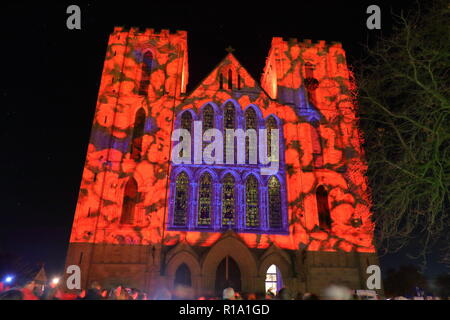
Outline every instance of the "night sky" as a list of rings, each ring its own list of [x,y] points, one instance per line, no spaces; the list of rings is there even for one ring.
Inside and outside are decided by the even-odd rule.
[[[356,6],[348,1],[320,1],[272,2],[270,7],[262,1],[250,5],[243,2],[211,1],[209,5],[192,5],[187,1],[177,4],[167,1],[82,2],[78,1],[34,4],[21,4],[16,2],[0,7],[2,73],[0,131],[2,144],[0,160],[1,176],[0,180],[1,196],[0,251],[16,254],[31,263],[44,262],[49,275],[63,268],[96,103],[108,38],[114,26],[136,27],[188,31],[189,63],[189,89],[195,87],[220,61],[226,54],[225,48],[231,46],[236,49],[234,54],[255,79],[259,81],[273,36],[342,42],[350,64],[363,55],[361,44],[373,41],[376,36],[390,34],[392,24],[390,13],[392,6],[379,1],[358,1]],[[377,3],[382,9],[382,31],[373,31],[366,29],[366,7]],[[82,30],[68,30],[66,26],[66,7],[75,3],[81,7]],[[409,262],[402,254],[382,258],[383,269]],[[409,8],[409,3],[395,0],[394,11]],[[430,275],[443,271],[435,262],[427,270]]]

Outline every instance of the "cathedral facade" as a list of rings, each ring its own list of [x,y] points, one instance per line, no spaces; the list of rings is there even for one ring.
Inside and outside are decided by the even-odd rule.
[[[228,285],[242,292],[263,292],[287,287],[292,292],[319,292],[330,283],[341,283],[353,289],[366,289],[367,266],[379,263],[373,243],[373,223],[371,219],[369,191],[365,175],[366,169],[354,98],[355,87],[346,64],[345,53],[340,43],[313,42],[273,37],[260,83],[253,78],[230,51],[208,76],[190,92],[185,92],[188,81],[188,57],[187,32],[181,31],[124,29],[116,26],[109,40],[86,160],[70,240],[66,264],[80,266],[83,288],[95,280],[107,288],[120,284],[156,294],[159,288],[173,289],[179,284],[190,287],[195,295],[216,295]],[[229,143],[237,159],[240,152],[243,162],[210,161],[201,154],[211,143],[202,138],[198,152],[194,142],[173,136],[177,129],[190,134],[197,130],[201,139],[210,128],[223,133],[228,130],[254,131],[254,135],[245,135],[243,144],[228,138],[223,138],[223,155]],[[256,150],[251,139],[267,141],[266,150]],[[192,154],[175,147],[182,142],[192,147]],[[175,155],[184,158],[184,162],[174,161]],[[277,170],[265,170],[275,163]],[[272,163],[262,161],[266,154]],[[213,154],[222,153],[217,147]]]

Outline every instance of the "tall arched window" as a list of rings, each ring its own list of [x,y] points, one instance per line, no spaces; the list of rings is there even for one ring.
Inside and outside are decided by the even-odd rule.
[[[245,113],[245,120],[246,130],[251,129],[257,130],[257,116],[255,110],[252,108],[248,108]],[[246,151],[246,163],[249,164],[251,159],[250,155],[257,152],[257,141],[250,141],[249,137],[246,137],[245,149]]]
[[[141,156],[142,148],[142,142],[144,131],[145,122],[146,114],[143,108],[140,108],[137,112],[135,116],[134,127],[132,135],[131,152],[131,157],[135,160],[139,160]]]
[[[232,71],[230,68],[228,71],[228,89],[230,89],[231,91],[232,87]]]
[[[313,165],[315,168],[319,168],[323,167],[324,163],[323,158],[323,152],[321,136],[320,137],[319,122],[315,120],[312,124],[311,129],[312,152],[313,158]]]
[[[139,95],[145,95],[148,93],[148,89],[150,82],[150,75],[152,67],[153,60],[153,56],[151,52],[147,50],[144,54],[142,64],[141,78],[139,88]]]
[[[246,216],[245,214],[246,221],[245,223],[247,228],[255,228],[259,227],[259,197],[258,182],[256,178],[251,174],[246,181]]]
[[[203,131],[214,128],[214,111],[211,105],[207,105],[203,110]]]
[[[187,221],[188,203],[189,181],[187,174],[184,171],[177,176],[176,182],[175,199],[174,209],[173,226],[185,226]]]
[[[276,176],[271,176],[268,182],[269,206],[269,228],[274,229],[278,229],[282,227],[281,202],[281,196],[280,183]]]
[[[235,179],[231,174],[227,174],[223,180],[222,189],[222,226],[226,227],[229,226],[234,226],[235,224]]]
[[[203,110],[203,124],[202,122],[203,134],[204,134],[206,130],[214,128],[214,110],[211,105],[207,105]],[[203,145],[202,150],[210,143],[203,141]],[[215,154],[211,155],[214,156],[215,156]]]
[[[268,157],[271,157],[272,151],[272,145],[271,141],[272,133],[272,129],[277,129],[277,123],[274,117],[270,116],[266,121],[267,137],[267,153]]]
[[[224,131],[224,146],[223,151],[224,159],[224,163],[226,163],[226,146],[232,144],[235,136],[231,136],[229,140],[226,135],[226,129],[235,129],[235,109],[234,105],[230,102],[229,102],[225,105],[224,112],[224,120],[223,118],[224,124],[223,123]],[[233,161],[235,159],[236,155],[235,156],[236,150],[236,144],[234,147],[233,157]]]
[[[331,222],[332,224],[330,213],[328,202],[328,194],[324,187],[323,186],[319,186],[316,191],[316,197],[318,212],[319,224],[320,228],[325,229],[331,229]]]
[[[181,128],[184,129],[188,130],[191,135],[192,133],[192,114],[188,111],[184,111],[181,117]],[[183,150],[180,150],[179,157],[182,158],[183,156]],[[181,135],[179,142],[183,141],[183,137]]]
[[[120,220],[120,224],[133,224],[135,216],[135,210],[136,204],[139,200],[138,188],[135,180],[132,176],[128,181],[125,187],[122,208],[122,212]]]
[[[212,176],[208,173],[204,173],[200,179],[199,186],[198,209],[198,226],[208,226],[211,224],[212,208]]]
[[[307,62],[304,67],[305,67],[304,78],[305,84],[306,90],[307,88],[308,100],[314,105],[316,105],[316,101],[315,92],[319,84],[318,80],[314,77],[314,67],[311,63]]]

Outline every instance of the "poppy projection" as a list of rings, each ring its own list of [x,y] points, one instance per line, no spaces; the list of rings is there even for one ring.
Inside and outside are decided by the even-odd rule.
[[[97,103],[71,236],[67,264],[81,265],[84,284],[95,278],[107,281],[127,281],[140,288],[160,282],[172,287],[178,266],[187,267],[192,275],[189,283],[199,291],[213,288],[212,280],[205,278],[209,267],[213,273],[224,257],[233,257],[239,267],[244,289],[263,290],[264,282],[252,285],[243,278],[267,273],[268,266],[276,263],[284,279],[298,277],[298,287],[307,282],[305,253],[352,254],[351,266],[355,271],[377,261],[373,240],[374,225],[371,220],[370,195],[365,174],[366,168],[354,97],[355,87],[341,44],[273,37],[260,82],[256,81],[230,52],[194,90],[186,92],[188,80],[188,57],[187,32],[181,31],[124,29],[117,26],[109,38]],[[245,261],[220,246],[224,241],[238,241],[243,250],[259,256]],[[298,276],[291,273],[281,261],[294,265]],[[348,276],[359,286],[363,279]]]

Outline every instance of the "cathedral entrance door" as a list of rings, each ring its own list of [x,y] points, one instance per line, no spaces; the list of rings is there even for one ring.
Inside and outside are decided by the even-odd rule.
[[[217,295],[221,297],[224,289],[228,287],[232,287],[236,291],[241,292],[241,275],[240,270],[238,265],[233,258],[227,255],[219,264],[217,268],[216,273],[215,290]]]

